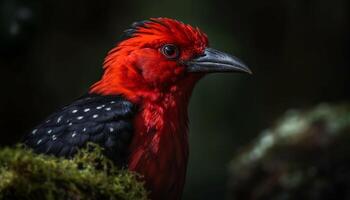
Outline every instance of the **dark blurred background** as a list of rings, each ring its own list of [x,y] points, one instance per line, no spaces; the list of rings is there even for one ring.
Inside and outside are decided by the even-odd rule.
[[[17,143],[23,134],[51,112],[86,92],[91,84],[98,80],[102,72],[101,67],[106,52],[116,44],[122,31],[133,21],[162,16],[174,18],[199,27],[208,34],[211,46],[232,53],[246,62],[254,72],[253,76],[216,74],[208,76],[197,85],[190,104],[190,135],[191,151],[184,199],[222,199],[226,197],[227,166],[234,153],[255,138],[261,130],[270,126],[279,115],[289,108],[303,108],[323,102],[341,102],[349,100],[350,73],[349,62],[349,0],[328,1],[324,0],[305,0],[265,1],[253,0],[228,2],[215,0],[139,1],[130,0],[126,1],[107,0],[103,1],[69,0],[52,1],[36,0],[0,0],[0,83],[1,89],[0,108],[1,146]]]

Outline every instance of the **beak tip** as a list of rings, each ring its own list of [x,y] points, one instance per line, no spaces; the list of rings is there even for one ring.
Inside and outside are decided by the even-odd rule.
[[[241,72],[246,73],[250,75],[253,75],[253,71],[246,65],[242,62],[240,61],[239,65],[238,65]]]
[[[251,69],[247,67],[246,70],[247,68],[246,73],[248,73],[249,75],[253,75],[254,74],[252,70]]]

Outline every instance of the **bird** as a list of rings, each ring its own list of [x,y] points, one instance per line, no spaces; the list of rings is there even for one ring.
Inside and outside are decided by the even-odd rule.
[[[84,95],[50,115],[25,135],[23,142],[25,146],[37,153],[69,158],[73,156],[90,142],[95,143],[104,149],[104,154],[118,166],[124,167],[141,175],[145,185],[146,189],[150,191],[149,198],[155,200],[163,199],[176,200],[181,199],[184,186],[189,152],[188,129],[188,105],[192,91],[196,83],[207,74],[223,72],[252,73],[250,69],[239,59],[229,54],[209,47],[208,36],[198,28],[174,19],[159,17],[136,22],[124,31],[120,41],[107,53],[103,63],[103,73],[100,80],[93,84]]]

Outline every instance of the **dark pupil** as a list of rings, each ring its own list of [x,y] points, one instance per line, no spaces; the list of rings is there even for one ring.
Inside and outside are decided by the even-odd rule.
[[[175,47],[173,46],[165,46],[164,50],[165,54],[169,56],[173,56],[176,52]]]

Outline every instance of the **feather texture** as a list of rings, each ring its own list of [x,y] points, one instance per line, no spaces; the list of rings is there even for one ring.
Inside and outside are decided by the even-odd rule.
[[[127,157],[127,150],[133,134],[131,120],[134,114],[134,105],[120,96],[112,96],[88,95],[79,99],[49,116],[45,121],[37,126],[31,133],[27,134],[24,140],[24,144],[34,149],[35,152],[49,154],[57,156],[70,157],[74,155],[78,149],[82,148],[89,142],[97,143],[104,148],[107,156],[118,164],[125,164]]]

